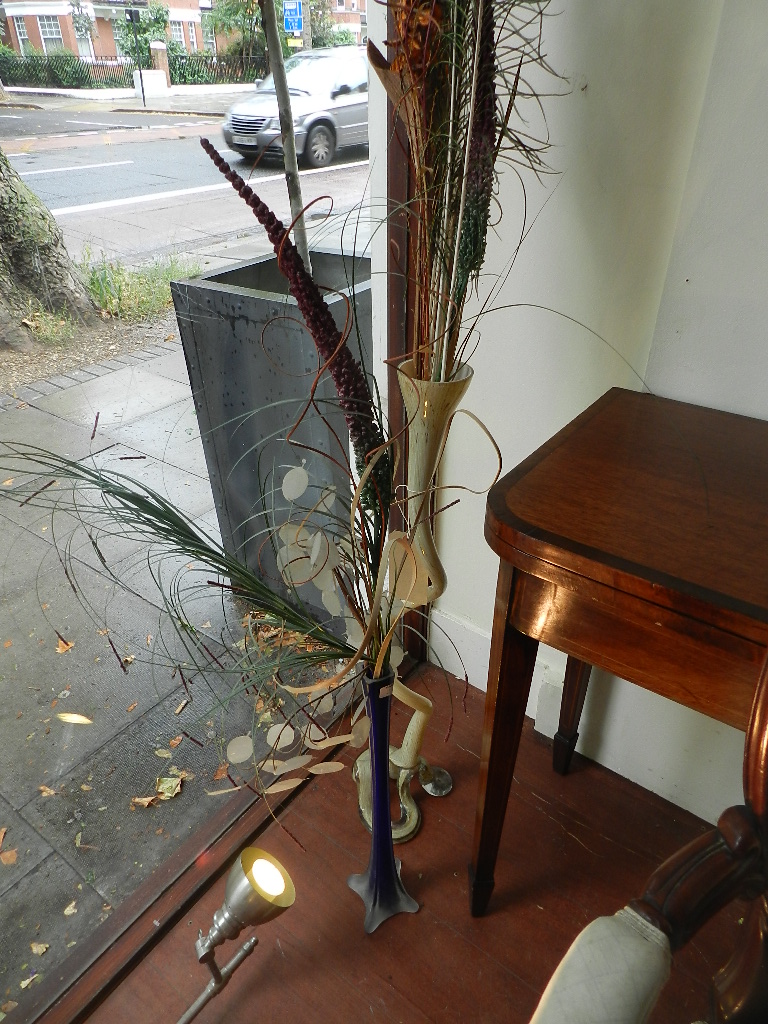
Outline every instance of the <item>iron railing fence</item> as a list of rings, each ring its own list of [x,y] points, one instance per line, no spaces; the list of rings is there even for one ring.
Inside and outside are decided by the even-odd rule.
[[[70,53],[46,54],[11,54],[0,51],[0,79],[8,86],[51,88],[133,88],[133,73],[137,66],[131,57],[104,57],[85,59]],[[266,75],[266,57],[262,54],[247,57],[199,52],[191,54],[168,54],[171,84],[219,84],[256,82]]]
[[[209,84],[246,83],[258,81],[266,74],[266,58],[262,53],[247,57],[232,55],[219,55],[203,52],[190,54],[168,54],[170,76],[172,84]]]
[[[10,54],[0,51],[0,79],[8,86],[51,88],[132,88],[135,63],[131,58],[119,57],[101,57],[90,60],[69,53],[45,54]]]

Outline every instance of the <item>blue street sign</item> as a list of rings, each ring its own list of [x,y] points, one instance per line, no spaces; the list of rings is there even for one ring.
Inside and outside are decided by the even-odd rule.
[[[303,19],[302,0],[283,0],[284,30],[287,32],[301,32],[303,29]]]

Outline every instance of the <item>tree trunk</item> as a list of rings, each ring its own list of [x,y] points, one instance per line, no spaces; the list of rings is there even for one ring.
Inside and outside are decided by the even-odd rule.
[[[61,231],[47,208],[24,183],[0,149],[0,347],[27,349],[31,346],[31,335],[22,322],[29,312],[40,308],[88,323],[95,322],[96,309],[67,253]]]
[[[0,80],[0,103],[7,102],[8,98],[3,85],[2,80]]]

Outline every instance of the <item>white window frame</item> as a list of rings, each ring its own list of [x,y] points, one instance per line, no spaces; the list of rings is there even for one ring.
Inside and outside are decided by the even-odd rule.
[[[341,11],[345,10],[345,0],[336,0],[336,10]]]
[[[58,42],[58,45],[52,47],[51,52],[53,53],[58,52],[64,49],[63,37],[58,15],[44,15],[37,15],[37,21],[44,53],[48,55],[49,51],[48,46],[52,43]],[[56,35],[52,31],[55,27]]]
[[[187,21],[186,26],[189,39],[189,50],[192,54],[198,51],[198,46],[195,28],[195,21]]]
[[[216,55],[217,51],[215,30],[207,21],[207,19],[203,19],[201,26],[203,45],[203,51]]]
[[[186,44],[184,30],[184,25],[183,21],[177,20],[170,20],[170,27],[172,40],[182,45],[186,49]]]
[[[15,30],[21,53],[24,54],[30,52],[33,48],[28,36],[24,16],[12,16]]]

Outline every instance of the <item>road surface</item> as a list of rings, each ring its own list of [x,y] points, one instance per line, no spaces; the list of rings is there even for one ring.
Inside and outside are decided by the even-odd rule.
[[[253,216],[199,146],[199,138],[206,135],[284,222],[291,221],[283,172],[276,163],[255,167],[224,148],[219,118],[190,115],[123,113],[100,109],[30,110],[16,108],[0,115],[0,147],[21,176],[52,211],[62,229],[70,255],[77,260],[84,256],[116,258],[130,266],[173,252],[190,255],[203,264],[219,259],[234,260],[268,250],[268,243]],[[302,171],[303,202],[311,207],[307,220],[323,234],[329,210],[350,218],[345,233],[351,242],[363,201],[368,177],[367,150],[357,149],[342,152],[328,169]]]

